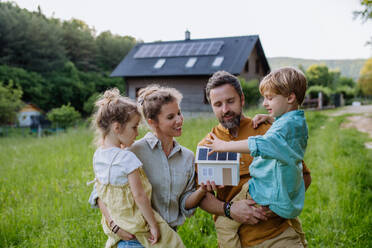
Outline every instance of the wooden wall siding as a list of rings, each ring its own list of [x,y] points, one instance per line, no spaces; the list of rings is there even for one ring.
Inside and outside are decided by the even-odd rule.
[[[248,81],[254,79],[258,79],[259,81],[265,76],[264,73],[264,67],[260,57],[258,56],[257,49],[257,45],[256,45],[251,54],[248,60],[249,66],[249,68],[248,73],[245,69],[245,66],[243,69],[241,73],[240,72],[240,77],[242,77],[246,79]],[[257,59],[259,61],[258,66],[259,64],[259,70],[258,68],[259,73],[257,75],[256,71],[256,67],[257,63],[256,64]]]
[[[147,85],[156,83],[163,86],[173,87],[180,91],[183,95],[183,99],[181,103],[181,109],[184,111],[196,112],[201,111],[211,111],[211,108],[209,104],[205,104],[204,99],[204,89],[209,77],[169,77],[139,78],[126,78],[126,81],[128,89],[127,94],[129,98],[136,99],[136,89],[146,87]]]

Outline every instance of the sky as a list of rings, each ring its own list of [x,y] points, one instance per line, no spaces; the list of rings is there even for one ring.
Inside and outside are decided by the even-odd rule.
[[[372,57],[372,46],[365,45],[372,35],[372,19],[364,23],[359,19],[353,19],[353,11],[363,9],[358,0],[231,0],[227,1],[217,0],[108,0],[13,0],[19,7],[34,11],[40,6],[43,13],[48,17],[54,17],[62,20],[79,19],[95,29],[98,33],[109,30],[111,33],[123,36],[128,35],[146,42],[159,41],[180,40],[184,39],[186,29],[191,32],[191,39],[252,35],[259,35],[260,40],[267,57],[289,57],[309,59],[351,59]]]

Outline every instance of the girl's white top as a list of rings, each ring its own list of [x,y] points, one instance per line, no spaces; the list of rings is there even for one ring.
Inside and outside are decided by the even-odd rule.
[[[143,165],[142,164],[141,161],[137,158],[135,154],[127,150],[125,150],[115,147],[109,148],[98,148],[95,153],[93,159],[93,163],[95,175],[97,180],[102,184],[110,184],[116,186],[120,186],[124,185],[128,183],[128,175],[133,171]]]

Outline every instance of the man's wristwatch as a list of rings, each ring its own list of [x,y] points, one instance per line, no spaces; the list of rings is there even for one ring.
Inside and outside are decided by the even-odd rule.
[[[225,202],[223,207],[226,218],[227,217],[231,219],[232,219],[231,215],[231,211],[230,210],[233,203],[234,202]]]

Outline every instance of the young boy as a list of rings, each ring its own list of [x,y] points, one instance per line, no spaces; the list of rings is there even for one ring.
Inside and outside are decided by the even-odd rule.
[[[296,217],[301,213],[304,203],[305,190],[302,172],[302,163],[308,139],[308,130],[303,111],[298,109],[304,98],[307,84],[304,74],[299,70],[289,67],[285,67],[269,73],[260,83],[260,92],[264,98],[263,106],[267,109],[269,114],[266,119],[271,121],[275,118],[272,126],[264,135],[250,137],[246,140],[226,142],[219,139],[212,133],[207,145],[213,152],[222,151],[226,152],[230,151],[250,154],[255,158],[249,168],[252,178],[243,187],[241,191],[224,209],[228,211],[234,200],[251,198],[259,205],[266,206],[276,214],[284,218],[291,219]],[[219,243],[219,247],[241,247],[238,232],[240,223],[223,216],[219,216],[215,224]]]

